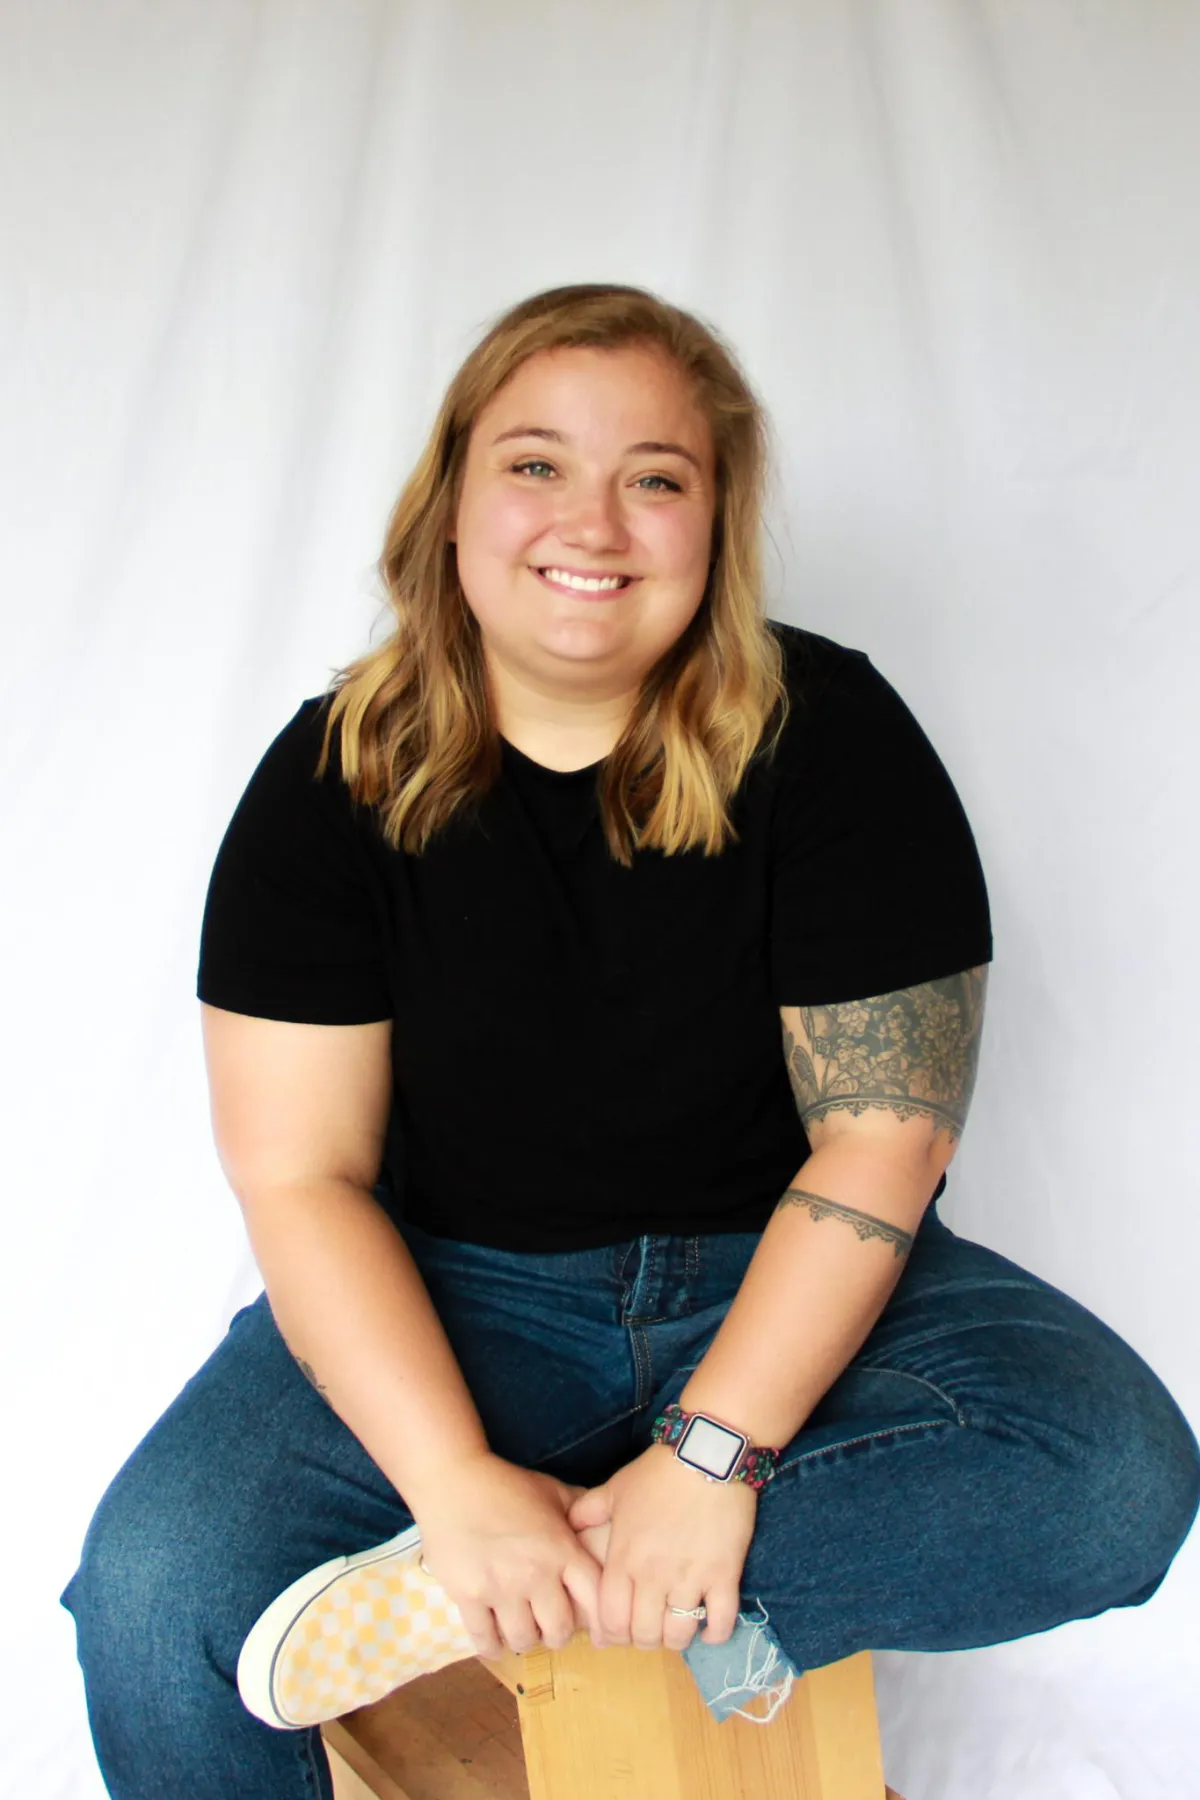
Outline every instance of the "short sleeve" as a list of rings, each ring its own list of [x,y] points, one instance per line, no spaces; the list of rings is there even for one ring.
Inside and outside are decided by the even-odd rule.
[[[201,930],[197,990],[199,1000],[227,1010],[278,1020],[322,1024],[368,1023],[392,1016],[380,900],[360,821],[339,773],[336,733],[329,765],[320,781],[314,777],[325,729],[322,701],[307,700],[268,748],[249,781],[220,844],[209,883]]]
[[[986,963],[993,957],[987,888],[971,827],[948,772],[906,703],[862,652],[842,649],[836,667],[804,694],[784,734],[772,822],[771,971],[773,997],[778,1005],[812,1005],[885,993]]]

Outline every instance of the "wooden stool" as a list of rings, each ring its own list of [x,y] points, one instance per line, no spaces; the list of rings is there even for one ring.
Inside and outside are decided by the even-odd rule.
[[[718,1724],[706,1706],[682,1657],[674,1651],[647,1652],[620,1645],[597,1651],[581,1633],[562,1651],[539,1650],[478,1663],[516,1695],[529,1800],[884,1800],[885,1794],[869,1651],[814,1671],[795,1683],[788,1701],[767,1726],[735,1716]],[[338,1800],[485,1800],[514,1788],[496,1785],[450,1757],[438,1772],[427,1758],[419,1767],[388,1751],[388,1737],[403,1745],[402,1690],[325,1728]],[[396,1714],[389,1735],[388,1709]]]

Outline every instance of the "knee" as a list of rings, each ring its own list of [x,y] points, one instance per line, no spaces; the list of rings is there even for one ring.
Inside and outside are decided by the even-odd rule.
[[[1136,1474],[1133,1480],[1135,1502],[1145,1521],[1147,1539],[1155,1548],[1164,1572],[1187,1536],[1200,1508],[1200,1446],[1186,1419],[1165,1389],[1160,1388],[1160,1405],[1156,1415],[1147,1420],[1136,1441]]]
[[[1093,1536],[1116,1580],[1126,1582],[1131,1605],[1151,1597],[1187,1536],[1200,1507],[1200,1448],[1190,1426],[1166,1388],[1139,1359],[1141,1379],[1124,1390],[1120,1412],[1112,1411],[1093,1451],[1077,1520],[1082,1535]]]
[[[157,1687],[169,1683],[168,1672],[203,1655],[204,1625],[202,1614],[212,1588],[183,1515],[139,1475],[136,1463],[121,1472],[104,1496],[88,1528],[78,1568],[61,1599],[75,1619],[79,1659],[87,1678],[102,1673],[105,1686],[118,1679],[127,1688],[139,1688],[147,1678]]]

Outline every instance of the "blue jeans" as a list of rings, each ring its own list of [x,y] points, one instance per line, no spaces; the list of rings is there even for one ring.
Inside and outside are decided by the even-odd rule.
[[[1169,1393],[1136,1353],[1084,1307],[1010,1261],[951,1232],[930,1207],[896,1290],[863,1347],[783,1452],[779,1474],[762,1494],[741,1585],[746,1614],[766,1618],[790,1664],[803,1671],[868,1648],[939,1652],[992,1644],[1149,1599],[1161,1582],[1200,1504],[1200,1448]],[[401,1498],[294,1364],[263,1298],[235,1316],[227,1336],[127,1462],[100,1503],[64,1602],[74,1614],[97,1758],[114,1800],[330,1800],[331,1784],[318,1733],[273,1731],[244,1711],[235,1687],[236,1658],[251,1623],[292,1579],[332,1556],[381,1543],[412,1522]],[[654,1413],[679,1394],[720,1324],[758,1241],[757,1235],[649,1236],[583,1252],[525,1255],[438,1239],[404,1227],[497,1455],[579,1484],[596,1485],[646,1446]],[[709,1646],[693,1673],[714,1694],[724,1681]]]

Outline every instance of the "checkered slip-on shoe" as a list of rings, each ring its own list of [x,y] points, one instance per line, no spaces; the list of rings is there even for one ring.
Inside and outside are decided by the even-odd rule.
[[[476,1654],[457,1607],[420,1564],[420,1533],[415,1524],[388,1542],[352,1556],[339,1556],[301,1577],[266,1608],[246,1638],[238,1661],[237,1680],[242,1700],[252,1715],[280,1729],[299,1729],[323,1723],[376,1700],[414,1678]]]

